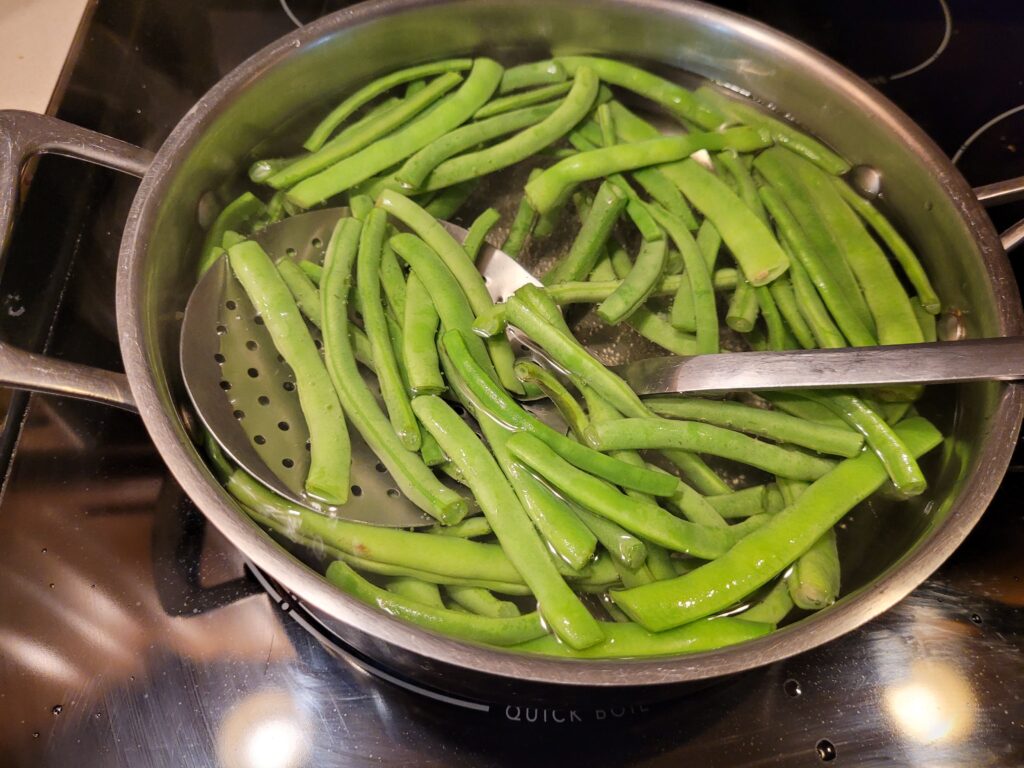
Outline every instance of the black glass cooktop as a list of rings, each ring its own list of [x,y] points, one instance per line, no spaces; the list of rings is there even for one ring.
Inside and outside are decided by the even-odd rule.
[[[9,414],[0,432],[0,457],[6,476],[0,518],[0,766],[223,766],[261,768],[382,765],[443,766],[582,765],[604,766],[819,765],[1019,766],[1024,762],[1024,590],[1022,497],[1024,460],[1015,462],[989,512],[949,562],[895,609],[833,644],[664,704],[541,708],[510,701],[456,701],[439,691],[409,691],[407,681],[384,678],[330,639],[281,589],[248,571],[241,556],[204,522],[170,478],[135,415],[61,398],[5,393]],[[1024,5],[1012,0],[745,1],[721,3],[800,37],[872,81],[924,127],[976,185],[1024,174]],[[59,116],[155,150],[193,101],[242,59],[292,28],[340,6],[319,0],[145,0],[98,0],[84,22]],[[24,346],[97,365],[119,366],[111,289],[121,226],[138,182],[61,158],[41,160],[15,231],[0,298],[0,333]],[[1020,204],[993,212],[1000,229],[1024,215]]]

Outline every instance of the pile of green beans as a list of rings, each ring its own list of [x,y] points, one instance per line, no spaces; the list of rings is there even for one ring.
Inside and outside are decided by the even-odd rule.
[[[750,393],[719,399],[665,395],[642,399],[577,338],[563,308],[591,304],[594,322],[622,326],[673,354],[694,355],[744,348],[777,350],[933,341],[941,300],[909,243],[878,208],[845,181],[850,165],[827,146],[752,104],[706,85],[693,91],[630,64],[592,56],[565,56],[507,67],[489,58],[449,58],[384,74],[343,97],[299,146],[253,161],[246,176],[252,185],[211,222],[197,258],[199,273],[226,258],[294,374],[310,431],[309,496],[340,507],[350,494],[349,426],[361,435],[405,496],[437,522],[415,531],[378,528],[295,507],[234,467],[208,438],[211,466],[243,510],[274,535],[307,549],[331,583],[355,599],[432,631],[517,652],[579,658],[658,656],[709,650],[762,637],[800,611],[825,609],[841,597],[842,518],[884,484],[890,500],[918,496],[928,485],[919,459],[943,438],[913,407],[921,388]],[[330,237],[323,263],[272,260],[249,236],[274,222],[324,203],[349,207]],[[495,304],[475,261],[488,241],[526,262],[550,264],[539,280]],[[553,365],[516,358],[504,332],[511,324],[527,334]],[[523,395],[547,396],[569,431],[559,431],[516,402]],[[494,174],[515,166],[524,184],[503,206]],[[469,229],[461,244],[438,220],[454,219]],[[379,397],[365,384],[359,365],[377,375]],[[647,101],[650,118],[625,105]],[[323,332],[321,356],[309,328]]]

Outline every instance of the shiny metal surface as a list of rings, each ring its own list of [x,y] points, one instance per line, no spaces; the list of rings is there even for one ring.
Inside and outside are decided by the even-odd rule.
[[[890,384],[935,384],[992,380],[1013,381],[1024,379],[1024,337],[1009,337],[907,345],[820,350],[726,353],[693,357],[666,356],[646,359],[616,367],[615,371],[640,395],[809,388],[863,387]]]
[[[1000,244],[971,191],[931,141],[889,102],[857,78],[801,44],[751,21],[699,4],[651,0],[547,3],[490,1],[421,3],[402,0],[370,3],[319,20],[270,45],[225,78],[199,101],[166,141],[139,190],[123,237],[118,285],[118,314],[125,364],[146,424],[174,475],[211,521],[258,565],[336,622],[353,645],[425,680],[466,691],[523,689],[538,698],[552,682],[573,689],[585,686],[653,685],[710,678],[769,663],[832,640],[895,604],[952,552],[983,512],[1005,468],[1021,419],[1021,391],[1007,385],[970,385],[959,389],[955,422],[945,424],[962,450],[944,457],[929,497],[931,514],[910,510],[892,523],[886,541],[900,544],[874,550],[848,586],[850,593],[831,608],[761,640],[721,651],[674,660],[578,663],[529,659],[461,643],[411,628],[335,592],[322,577],[282,551],[235,508],[201,461],[176,411],[182,396],[176,360],[179,327],[164,320],[183,307],[194,265],[180,255],[194,252],[200,234],[192,214],[207,191],[231,185],[232,174],[246,167],[254,152],[277,152],[332,97],[375,73],[420,60],[481,50],[489,52],[581,48],[631,56],[642,39],[646,58],[733,84],[778,104],[856,163],[870,165],[900,184],[886,185],[889,208],[937,277],[937,290],[952,305],[969,309],[968,332],[973,337],[1020,334],[1022,330],[1019,296]],[[406,42],[381,46],[381,40]]]
[[[541,48],[598,50],[615,55],[634,55],[636,40],[644,40],[646,58],[731,84],[778,104],[853,161],[880,169],[889,208],[936,275],[939,293],[954,306],[968,310],[967,331],[972,338],[1021,333],[1020,301],[1000,243],[964,182],[928,138],[876,91],[809,48],[751,21],[698,4],[637,0],[560,2],[374,2],[325,18],[275,42],[223,79],[188,113],[158,153],[137,194],[122,243],[118,283],[118,311],[122,352],[141,414],[171,470],[213,523],[259,565],[333,619],[354,645],[420,677],[468,690],[522,689],[541,697],[550,683],[562,684],[564,696],[584,685],[617,688],[699,680],[748,669],[817,646],[863,623],[905,596],[957,546],[986,507],[1005,466],[1019,426],[1021,398],[1017,387],[975,386],[959,389],[955,421],[945,425],[963,450],[944,456],[927,507],[889,523],[888,543],[864,560],[845,598],[834,607],[761,640],[737,648],[675,660],[578,663],[520,658],[423,633],[339,595],[318,575],[282,551],[235,508],[201,462],[178,409],[184,401],[176,360],[179,314],[189,291],[194,264],[181,255],[194,252],[200,232],[193,214],[210,191],[229,189],[254,152],[271,154],[334,94],[375,73],[416,60],[484,49],[491,53]],[[382,47],[382,39],[409,43]]]

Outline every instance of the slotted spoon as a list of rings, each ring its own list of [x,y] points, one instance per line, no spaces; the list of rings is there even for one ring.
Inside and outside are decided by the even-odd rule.
[[[303,490],[309,464],[308,429],[299,404],[292,371],[277,353],[268,332],[223,258],[202,277],[190,297],[183,321],[180,352],[183,380],[199,417],[225,451],[240,466],[273,491],[307,508],[322,509]],[[713,354],[694,357],[660,356],[613,367],[640,395],[801,388],[853,387],[895,384],[1024,379],[1024,339],[1015,337],[883,347]],[[352,429],[352,490],[348,504],[330,511],[339,517],[379,525],[411,528],[433,522],[401,494],[384,466]],[[267,227],[253,237],[271,257],[321,262],[333,228],[345,209],[333,208],[297,215]],[[525,283],[540,284],[528,271],[502,251],[484,244],[478,264],[492,299],[503,302]],[[513,339],[544,362],[543,352],[515,328],[508,329]],[[446,221],[445,227],[461,242],[467,231]],[[364,370],[367,385],[377,392],[376,377]],[[309,326],[319,346],[319,329]]]

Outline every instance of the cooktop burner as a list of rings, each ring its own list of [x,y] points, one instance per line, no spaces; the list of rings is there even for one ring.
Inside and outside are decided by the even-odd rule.
[[[719,765],[1024,765],[1024,609],[1022,576],[1024,453],[1020,454],[986,516],[948,563],[893,611],[823,648],[661,703],[538,707],[518,701],[466,701],[400,678],[349,648],[291,595],[255,571],[200,515],[171,481],[136,416],[67,399],[4,393],[7,416],[0,428],[0,456],[6,480],[0,507],[0,560],[5,578],[0,604],[0,766],[292,766]],[[1024,174],[1024,83],[1018,50],[1024,30],[1024,6],[1011,0],[851,0],[847,2],[729,0],[721,4],[796,35],[873,81],[928,131],[975,185]],[[290,29],[340,7],[329,0],[97,0],[85,24],[58,116],[154,149],[196,99],[242,59]],[[15,231],[0,294],[0,334],[24,346],[96,365],[118,366],[112,287],[120,230],[138,182],[61,158],[41,160]],[[1000,229],[1024,216],[1024,203],[992,211]]]

